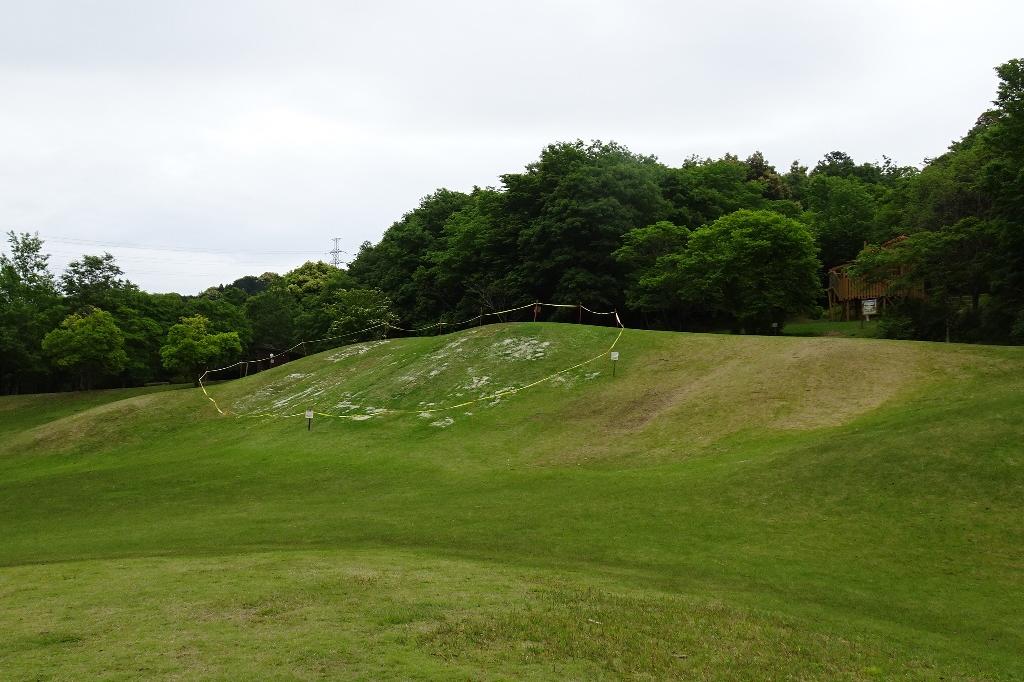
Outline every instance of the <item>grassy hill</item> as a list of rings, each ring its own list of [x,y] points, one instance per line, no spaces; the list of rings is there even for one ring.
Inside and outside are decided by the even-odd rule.
[[[515,393],[508,393],[605,351],[617,330],[590,326],[527,323],[482,327],[457,334],[369,343],[329,351],[208,389],[226,417],[196,389],[133,395],[92,393],[73,409],[49,397],[0,398],[0,671],[5,679],[153,678],[698,679],[1022,679],[1024,667],[1024,349],[835,338],[749,337],[626,331],[615,378],[604,358]],[[333,417],[282,418],[311,408]]]

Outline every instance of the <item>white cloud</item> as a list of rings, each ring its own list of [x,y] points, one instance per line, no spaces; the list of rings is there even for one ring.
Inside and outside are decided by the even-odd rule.
[[[0,2],[0,227],[66,237],[211,249],[326,251],[337,234],[352,253],[435,188],[496,184],[500,174],[522,168],[545,144],[562,139],[614,139],[674,165],[687,156],[761,151],[779,167],[797,158],[811,165],[827,151],[841,148],[860,160],[878,160],[884,153],[905,164],[936,155],[967,130],[995,93],[994,65],[1020,54],[1018,27],[1024,23],[1024,6],[1016,2],[721,2],[717,3],[619,2],[428,3],[242,2],[35,2]],[[127,274],[148,289],[192,291],[251,272],[292,267],[305,259],[239,255],[235,260],[120,251]],[[84,249],[53,243],[57,265]]]

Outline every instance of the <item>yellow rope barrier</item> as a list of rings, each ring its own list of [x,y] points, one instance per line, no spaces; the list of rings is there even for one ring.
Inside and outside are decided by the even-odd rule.
[[[611,345],[600,354],[522,386],[509,388],[454,405],[425,409],[409,410],[405,409],[382,408],[373,416],[388,414],[429,414],[459,409],[481,402],[490,401],[518,393],[551,380],[561,375],[592,363],[607,356],[615,349],[625,330],[617,311],[605,312],[592,311],[582,306],[563,304],[548,304],[534,303],[507,310],[483,314],[460,323],[441,323],[413,329],[405,329],[384,323],[372,326],[349,334],[307,342],[303,341],[282,352],[286,353],[306,343],[313,343],[350,337],[382,327],[410,332],[419,331],[449,324],[456,326],[479,320],[489,315],[501,315],[536,306],[563,308],[582,308],[593,314],[600,315],[614,315],[619,331]],[[242,361],[220,368],[206,371],[199,377],[199,384],[206,398],[212,402],[219,414],[226,416],[232,413],[222,410],[216,400],[207,392],[203,379],[212,372],[224,371],[248,363],[262,362],[273,358],[269,357],[256,360]],[[291,414],[257,413],[235,414],[236,418],[283,418],[305,417],[306,411]],[[369,418],[366,414],[349,415],[333,414],[314,411],[315,416],[362,421]]]

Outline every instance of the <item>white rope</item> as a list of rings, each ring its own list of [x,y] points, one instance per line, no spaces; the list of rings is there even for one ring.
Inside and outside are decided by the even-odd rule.
[[[276,355],[283,355],[303,345],[347,338],[383,327],[385,332],[390,329],[408,332],[414,332],[446,326],[456,327],[480,320],[488,316],[498,316],[530,308],[546,307],[557,308],[576,308],[597,315],[613,315],[620,331],[608,350],[599,355],[520,387],[504,389],[493,394],[450,406],[430,409],[410,410],[388,409],[383,411],[392,414],[431,413],[455,409],[486,400],[491,400],[516,393],[543,383],[572,370],[596,361],[615,348],[625,329],[616,310],[604,312],[594,311],[580,304],[556,304],[536,302],[504,310],[485,313],[464,321],[451,323],[441,322],[417,328],[408,329],[382,322],[360,330],[340,335],[308,341],[301,341]],[[242,360],[224,367],[204,371],[197,381],[207,399],[211,401],[220,415],[226,414],[209,394],[203,380],[212,372],[225,371],[241,365],[255,364],[266,361],[271,361],[277,356],[272,355],[254,360]],[[269,417],[285,418],[303,416],[305,412],[286,415],[278,415],[267,413],[249,414],[236,416]],[[353,419],[361,415],[337,415],[315,412],[318,416]]]

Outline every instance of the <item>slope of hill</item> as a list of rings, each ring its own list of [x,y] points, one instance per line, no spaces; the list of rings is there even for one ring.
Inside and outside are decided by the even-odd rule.
[[[86,411],[91,408],[133,397],[182,388],[184,385],[163,384],[152,386],[134,388],[55,393],[32,394],[0,397],[0,436],[9,436],[38,425],[45,424],[66,416]]]
[[[1018,679],[1024,675],[1023,518],[1024,354],[1020,349],[828,338],[746,337],[627,331],[616,346],[622,355],[614,377],[606,359],[562,371],[607,349],[617,330],[572,324],[491,325],[452,335],[360,344],[313,355],[266,372],[208,387],[225,417],[196,389],[131,397],[66,414],[28,418],[30,398],[0,398],[0,630],[0,668],[8,678],[240,677],[485,679],[612,678]],[[300,415],[308,407],[320,413],[309,432]]]

